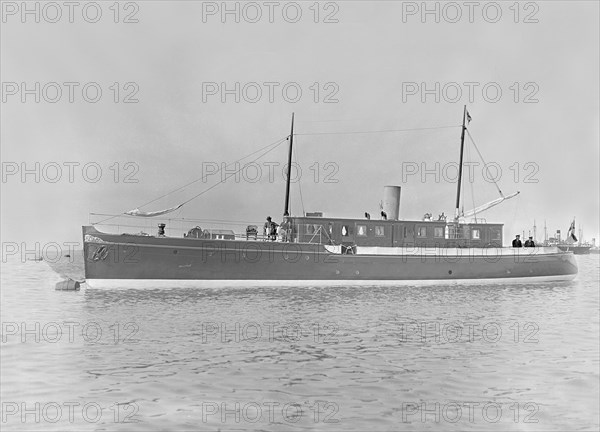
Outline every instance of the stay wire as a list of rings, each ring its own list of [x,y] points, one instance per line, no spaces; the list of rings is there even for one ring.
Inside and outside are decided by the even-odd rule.
[[[242,158],[235,162],[226,165],[226,167],[239,162],[254,154],[271,146],[271,148],[251,161],[250,163],[255,162],[278,147],[288,139],[286,137],[268,145]],[[189,199],[180,204],[179,207],[181,207],[219,185],[223,183],[232,176],[237,174],[245,168],[244,166],[223,178],[220,181]],[[191,182],[186,185],[176,189],[173,191],[151,201],[139,207],[142,207],[180,190],[204,178],[204,174],[202,177]],[[93,225],[101,224],[112,219],[123,215],[125,213],[120,213],[95,223]],[[220,172],[219,168],[215,173]]]
[[[224,183],[226,180],[242,171],[245,167],[244,165],[237,170],[231,173],[220,181],[215,184],[207,189],[201,192],[189,199],[185,201],[181,204],[182,206],[190,202],[200,196],[216,187],[222,183]],[[287,140],[285,138],[281,140],[276,145],[250,162],[251,163],[255,162],[275,149],[284,142]],[[239,159],[242,160],[244,159]]]
[[[197,182],[206,178],[206,174],[203,174],[202,177],[196,179],[178,188],[160,196],[137,207],[139,208],[144,207],[163,198],[181,190]],[[272,146],[276,147],[286,140],[286,138],[282,138],[259,149],[233,162],[226,165],[225,168],[238,163],[263,150]],[[218,173],[223,169],[220,167],[214,174]]]
[[[298,181],[298,185],[300,201],[301,203],[303,217],[306,214],[304,204],[302,191],[301,180],[302,175],[300,174]],[[296,147],[293,148],[294,158],[299,167],[300,167],[300,163],[298,158],[297,155]]]
[[[487,173],[488,169],[487,164],[484,159],[475,143],[475,142],[468,129],[466,129],[470,140],[478,154],[481,160],[484,164],[484,166]],[[492,180],[501,197],[505,197],[498,185],[495,178],[492,179]]]
[[[302,135],[337,135],[360,134],[385,133],[394,132],[403,132],[424,130],[428,130],[443,129],[461,127],[459,126],[453,125],[451,126],[429,127],[418,128],[400,129],[374,130],[368,131],[360,131],[338,132],[310,132],[294,134],[297,136]]]

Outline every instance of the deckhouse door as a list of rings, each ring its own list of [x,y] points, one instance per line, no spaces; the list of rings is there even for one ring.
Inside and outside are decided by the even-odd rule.
[[[415,242],[415,234],[414,225],[410,224],[404,224],[402,227],[402,232],[403,242],[404,246],[410,247],[414,246]]]

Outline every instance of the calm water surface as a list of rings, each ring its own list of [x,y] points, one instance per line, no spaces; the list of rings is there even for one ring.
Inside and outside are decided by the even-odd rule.
[[[282,431],[497,430],[599,430],[599,256],[577,256],[580,268],[578,279],[570,283],[427,287],[293,288],[130,290],[93,290],[84,285],[79,292],[55,292],[53,285],[61,279],[46,263],[10,261],[2,265],[2,323],[1,368],[2,430],[273,430]]]

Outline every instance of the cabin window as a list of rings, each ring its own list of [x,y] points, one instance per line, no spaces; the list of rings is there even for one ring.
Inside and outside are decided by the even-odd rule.
[[[471,238],[475,240],[481,239],[480,238],[480,230],[478,229],[472,229],[471,234]]]
[[[385,235],[384,231],[384,227],[382,226],[375,226],[375,235],[378,236],[383,237]]]
[[[455,237],[455,227],[451,225],[447,225],[445,231],[445,235],[446,239],[454,239]]]
[[[417,227],[417,236],[420,237],[427,237],[427,228],[423,226],[421,227]]]
[[[444,236],[444,227],[434,227],[434,237],[439,238],[443,238]]]
[[[317,233],[321,227],[321,225],[313,224],[307,224],[306,227],[306,234],[311,235]]]
[[[501,240],[501,230],[497,228],[490,228],[490,239],[493,240]]]
[[[348,226],[344,225],[342,225],[341,232],[342,236],[348,236]]]
[[[446,228],[446,238],[449,239],[464,239],[468,238],[468,234],[469,232],[468,227],[464,226],[463,226],[461,230],[461,226],[451,225],[447,225]]]
[[[360,236],[366,236],[367,234],[367,232],[366,225],[357,225],[357,235]]]
[[[462,238],[465,239],[469,239],[469,227],[465,226],[463,226]]]

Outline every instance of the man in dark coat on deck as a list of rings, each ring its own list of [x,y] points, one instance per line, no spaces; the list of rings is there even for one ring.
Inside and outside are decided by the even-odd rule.
[[[517,248],[518,248],[522,247],[522,243],[520,239],[520,235],[516,235],[516,237],[512,242],[512,247]]]

